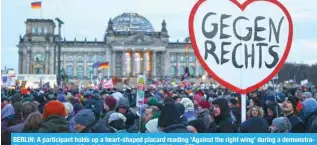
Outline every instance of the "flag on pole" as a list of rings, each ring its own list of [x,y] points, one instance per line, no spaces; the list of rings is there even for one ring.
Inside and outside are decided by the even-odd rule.
[[[100,63],[99,68],[100,69],[109,68],[109,63],[107,62],[102,62],[104,63]]]
[[[91,66],[94,68],[99,68],[100,64],[100,62],[96,62]]]
[[[180,81],[182,81],[190,76],[190,73],[188,67],[186,67],[184,73],[182,77],[182,80]]]
[[[34,9],[41,9],[41,3],[43,2],[32,2],[31,4],[31,8]]]

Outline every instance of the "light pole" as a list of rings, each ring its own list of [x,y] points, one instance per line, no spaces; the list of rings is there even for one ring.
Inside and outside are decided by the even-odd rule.
[[[60,81],[61,77],[60,79],[61,71],[61,58],[60,60],[61,54],[61,28],[62,24],[63,24],[65,23],[58,18],[55,18],[55,19],[58,23],[58,59],[57,74]]]

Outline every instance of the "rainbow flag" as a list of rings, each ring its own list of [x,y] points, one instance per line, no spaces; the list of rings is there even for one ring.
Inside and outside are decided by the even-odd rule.
[[[102,62],[104,63],[100,63],[99,68],[100,69],[109,68],[109,63],[107,62]]]
[[[41,2],[32,2],[31,4],[31,8],[34,9],[41,9]]]

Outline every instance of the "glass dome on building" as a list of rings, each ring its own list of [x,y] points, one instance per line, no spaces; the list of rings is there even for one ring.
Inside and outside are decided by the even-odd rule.
[[[138,32],[153,32],[154,30],[152,24],[144,17],[136,13],[124,13],[118,16],[113,19],[113,27],[114,31],[121,32],[131,31]]]

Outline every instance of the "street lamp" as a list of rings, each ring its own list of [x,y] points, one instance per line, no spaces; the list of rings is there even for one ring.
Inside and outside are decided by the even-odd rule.
[[[60,69],[61,63],[61,58],[60,60],[61,54],[61,28],[62,24],[63,24],[65,23],[58,18],[55,18],[55,19],[58,23],[58,62],[57,71],[58,69],[57,73],[59,80],[61,79],[60,77],[61,71],[61,67]]]

